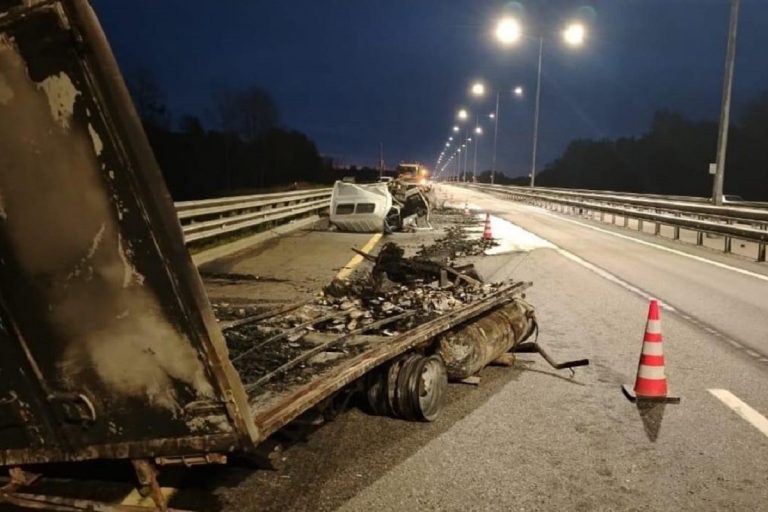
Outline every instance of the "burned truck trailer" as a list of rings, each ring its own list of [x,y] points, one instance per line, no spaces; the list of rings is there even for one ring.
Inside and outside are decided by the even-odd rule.
[[[417,310],[384,317],[331,337],[318,334],[273,367],[261,369],[249,380],[232,365],[301,330],[303,323],[255,344],[232,358],[197,271],[186,248],[173,205],[117,65],[95,15],[86,0],[13,0],[0,3],[0,286],[0,465],[11,468],[12,484],[0,491],[0,499],[12,500],[11,493],[26,480],[18,466],[95,459],[131,459],[141,482],[156,485],[153,464],[225,462],[227,453],[249,451],[281,427],[376,370],[394,374],[403,386],[376,387],[370,378],[365,379],[372,405],[382,412],[412,419],[433,419],[445,370],[436,340],[447,350],[450,334],[480,318],[515,302],[528,283],[502,284],[475,300],[385,336],[373,332],[376,327],[419,316]],[[499,331],[506,337],[504,351],[531,334],[535,319],[527,307],[522,326]],[[342,355],[316,365],[316,372],[286,379],[331,349]],[[433,267],[441,282],[447,278],[455,284],[473,279],[453,269]],[[340,306],[307,320],[305,327],[350,313]],[[374,389],[393,394],[400,400],[387,409]],[[416,352],[404,374],[399,357]],[[419,371],[433,376],[427,384]]]

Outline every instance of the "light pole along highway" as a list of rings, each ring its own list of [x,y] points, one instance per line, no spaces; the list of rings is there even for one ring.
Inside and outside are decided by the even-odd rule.
[[[468,135],[466,128],[460,132],[461,135],[460,140],[460,144],[459,148],[464,150],[464,162],[462,166],[463,172],[462,181],[466,182],[467,169],[468,159],[468,147],[467,147],[471,140]],[[457,114],[457,118],[460,124],[465,123],[469,118],[469,114],[467,110],[461,107]],[[457,131],[457,127],[455,126],[453,131]]]
[[[712,201],[715,205],[722,206],[725,165],[728,137],[730,112],[736,45],[737,32],[740,0],[731,0],[730,9],[730,16],[725,65],[720,119],[717,145],[716,168],[713,183]]]
[[[496,100],[494,112],[491,112],[488,117],[494,121],[494,130],[493,149],[490,183],[495,184],[495,176],[497,160],[496,161],[497,153],[498,127],[500,114],[500,90],[496,89]],[[481,98],[486,95],[486,88],[484,82],[478,81],[473,84],[470,90],[472,95],[476,97]],[[519,98],[523,97],[523,90],[522,86],[516,86],[512,91],[513,95]]]
[[[530,187],[535,187],[536,160],[537,156],[540,109],[542,63],[545,38],[543,32],[538,35],[538,43],[539,41],[534,118],[532,144],[530,178]],[[518,42],[523,32],[520,22],[515,17],[504,17],[499,20],[496,26],[495,35],[498,41],[505,46],[512,46]],[[562,39],[568,46],[577,47],[582,45],[586,37],[586,26],[579,22],[571,22],[565,26],[562,32]]]

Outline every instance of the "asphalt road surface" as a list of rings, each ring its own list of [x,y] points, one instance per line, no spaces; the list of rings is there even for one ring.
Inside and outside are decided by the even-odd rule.
[[[516,278],[535,282],[527,297],[536,308],[541,327],[539,341],[559,360],[588,357],[592,364],[575,372],[552,370],[538,355],[522,354],[515,368],[488,368],[482,372],[480,386],[451,385],[446,407],[436,423],[422,424],[369,416],[355,408],[319,427],[290,429],[282,433],[283,448],[273,454],[278,470],[256,470],[236,465],[193,469],[172,484],[180,488],[172,506],[201,510],[342,510],[346,511],[389,510],[556,510],[719,511],[768,510],[768,287],[768,266],[575,217],[562,216],[474,191],[443,186],[444,196],[457,205],[469,204],[479,217],[490,211],[493,229],[501,244],[497,254],[480,258],[476,264],[486,279]],[[634,381],[650,296],[661,300],[666,372],[672,394],[682,397],[681,403],[639,407],[626,400],[619,387]],[[312,238],[280,242],[307,247]],[[230,267],[242,271],[248,264],[240,262]],[[362,246],[365,238],[348,240]]]

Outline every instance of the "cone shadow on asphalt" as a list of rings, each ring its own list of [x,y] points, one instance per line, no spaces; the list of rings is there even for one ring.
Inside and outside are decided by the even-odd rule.
[[[645,432],[648,438],[652,442],[656,442],[660,431],[666,403],[662,402],[644,401],[637,401],[635,404],[644,427]]]

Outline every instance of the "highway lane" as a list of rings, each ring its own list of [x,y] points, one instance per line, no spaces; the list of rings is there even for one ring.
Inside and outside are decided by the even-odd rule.
[[[768,266],[732,256],[725,257],[714,251],[665,240],[582,218],[563,216],[539,208],[490,197],[486,194],[470,191],[460,191],[455,188],[446,189],[453,193],[459,203],[464,200],[478,204],[626,281],[673,306],[679,313],[722,334],[723,341],[732,340],[768,360]],[[675,251],[662,250],[659,246]]]

